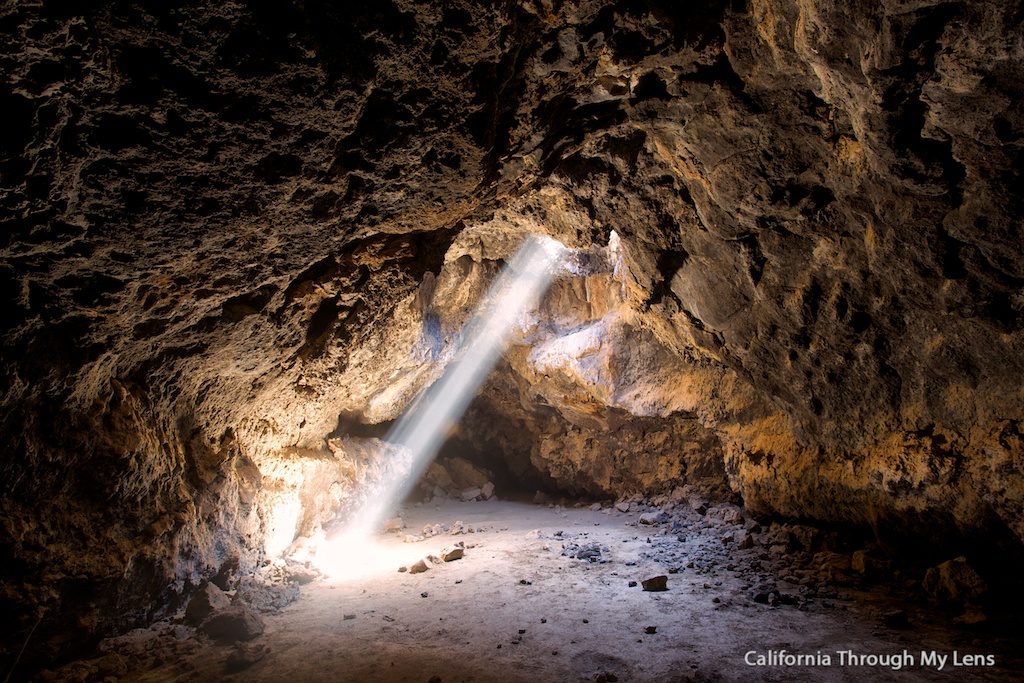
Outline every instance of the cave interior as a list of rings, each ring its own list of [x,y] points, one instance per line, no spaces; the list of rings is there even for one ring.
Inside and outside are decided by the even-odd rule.
[[[875,662],[877,680],[944,680],[924,652],[960,653],[960,680],[1020,680],[1024,549],[1024,157],[1024,9],[1018,1],[558,0],[165,1],[9,0],[1,5],[0,346],[0,662],[6,680],[74,681],[281,680],[520,680],[662,681],[789,680],[787,664],[751,665],[744,653],[783,647],[835,658],[813,680],[853,680],[864,671],[839,663],[840,633],[859,634],[865,653],[909,649],[918,660],[902,670]],[[473,318],[523,242],[537,237],[557,246],[559,257],[536,300],[508,313],[506,336],[413,471],[394,436],[465,360]],[[404,498],[389,506],[387,562],[372,575],[335,583],[316,555],[397,477]],[[496,611],[443,613],[468,646],[443,648],[427,604],[463,605],[436,583],[476,567],[491,579],[454,581]],[[584,609],[663,619],[641,630],[632,655],[596,616],[556,625],[544,602],[573,601]],[[416,638],[354,630],[386,609],[407,614]],[[370,583],[378,606],[329,620]],[[371,551],[346,545],[341,564],[369,570]],[[497,621],[537,618],[508,640]],[[308,627],[337,645],[301,645]],[[699,635],[678,630],[690,609]],[[680,596],[718,591],[695,607]],[[667,593],[644,581],[666,573]],[[551,621],[542,646],[528,641]],[[332,668],[347,656],[351,679]]]

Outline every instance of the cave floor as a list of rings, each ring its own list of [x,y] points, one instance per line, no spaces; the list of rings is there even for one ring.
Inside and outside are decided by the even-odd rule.
[[[758,568],[757,558],[767,559],[763,549],[742,550],[723,542],[721,526],[681,531],[638,524],[638,514],[493,501],[418,506],[405,510],[405,534],[429,525],[461,522],[475,533],[436,536],[408,544],[399,533],[383,538],[384,550],[408,564],[461,540],[466,546],[465,556],[418,574],[376,568],[356,551],[349,558],[355,577],[317,580],[303,586],[300,599],[276,614],[265,615],[266,633],[243,647],[256,662],[233,674],[225,663],[238,646],[217,645],[192,635],[169,656],[158,657],[142,670],[131,667],[122,681],[243,680],[247,682],[316,681],[696,681],[1018,681],[1021,673],[1020,639],[979,634],[951,624],[949,615],[887,595],[885,588],[839,587],[830,599],[815,597],[773,607],[755,602],[751,594],[767,581],[785,595],[799,595],[802,588]],[[781,650],[798,655],[829,655],[830,663],[757,666],[745,662]],[[882,663],[855,665],[841,658],[840,651],[887,657],[907,652],[915,661],[897,670]],[[887,629],[883,615],[898,608],[907,611],[911,629]],[[576,545],[593,550],[595,544],[605,562],[575,559],[562,553]],[[654,593],[628,583],[666,574],[668,590]],[[965,655],[994,655],[995,665],[964,666]],[[942,670],[922,662],[922,651],[948,658]],[[795,581],[796,571],[782,574]]]

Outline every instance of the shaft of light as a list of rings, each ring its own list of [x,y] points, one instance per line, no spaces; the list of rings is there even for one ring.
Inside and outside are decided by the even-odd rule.
[[[550,284],[565,248],[552,239],[529,236],[503,270],[462,332],[462,342],[454,360],[441,378],[421,394],[391,430],[386,440],[406,448],[408,457],[400,459],[356,512],[348,527],[350,532],[369,533],[380,529],[385,518],[408,495],[439,449],[450,428],[464,412],[503,351],[522,316],[534,308]]]

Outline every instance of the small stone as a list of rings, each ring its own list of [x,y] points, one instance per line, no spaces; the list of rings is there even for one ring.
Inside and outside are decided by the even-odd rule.
[[[384,522],[384,531],[387,532],[394,531],[398,531],[404,528],[405,524],[401,517],[394,517],[389,519]]]
[[[712,600],[712,602],[716,604],[720,604],[721,602],[721,598],[719,597],[714,597]]]
[[[637,581],[633,580],[632,580],[628,582],[628,587],[632,588],[638,586]]]
[[[408,566],[403,565],[399,567],[397,571],[401,573],[404,573],[409,571],[409,570]]]
[[[185,618],[189,623],[197,624],[201,622],[211,614],[215,612],[230,606],[230,598],[219,588],[211,583],[204,583],[189,602],[186,609]]]
[[[532,581],[527,580],[522,578],[519,582],[520,585],[532,585]]]
[[[356,615],[354,614],[344,614],[343,616],[343,620],[352,620],[356,619]]]
[[[627,501],[621,501],[616,503],[614,507],[620,512],[624,513],[629,512],[630,505]]]
[[[481,495],[483,499],[488,500],[494,496],[495,486],[492,482],[488,481],[481,488]]]
[[[652,577],[642,581],[643,591],[648,591],[652,592],[668,590],[667,585],[667,575],[660,575],[658,576]]]
[[[408,570],[410,574],[416,574],[425,572],[432,568],[428,561],[424,558],[417,561],[417,562],[410,566]]]
[[[602,510],[602,505],[599,503],[594,503],[590,506],[590,510],[593,511],[598,512]]]
[[[547,619],[545,618],[541,618],[540,621],[541,624],[547,623]]]
[[[658,631],[656,626],[648,626],[646,627],[645,628],[645,634],[654,634]]]
[[[427,598],[429,597],[429,593],[426,591],[424,591],[420,593],[421,598]]]

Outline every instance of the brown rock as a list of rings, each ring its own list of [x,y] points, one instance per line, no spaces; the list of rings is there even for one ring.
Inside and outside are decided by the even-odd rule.
[[[668,578],[666,575],[661,575],[652,577],[642,581],[642,587],[643,591],[655,592],[668,590],[667,582]]]
[[[185,618],[189,623],[198,624],[214,612],[230,607],[230,598],[219,588],[211,583],[203,583],[189,602],[185,614]]]
[[[261,619],[247,607],[235,605],[219,611],[208,617],[199,627],[199,631],[216,641],[226,643],[251,640],[264,633],[264,625]]]
[[[444,562],[449,562],[463,558],[465,550],[464,546],[460,545],[445,547],[441,552],[440,558]]]
[[[431,569],[431,565],[427,559],[423,558],[414,563],[408,567],[409,574],[416,574],[425,572]]]
[[[970,565],[965,557],[961,556],[943,563],[927,570],[923,583],[923,588],[937,600],[952,602],[960,602],[979,598],[987,592],[988,586],[979,574]]]

